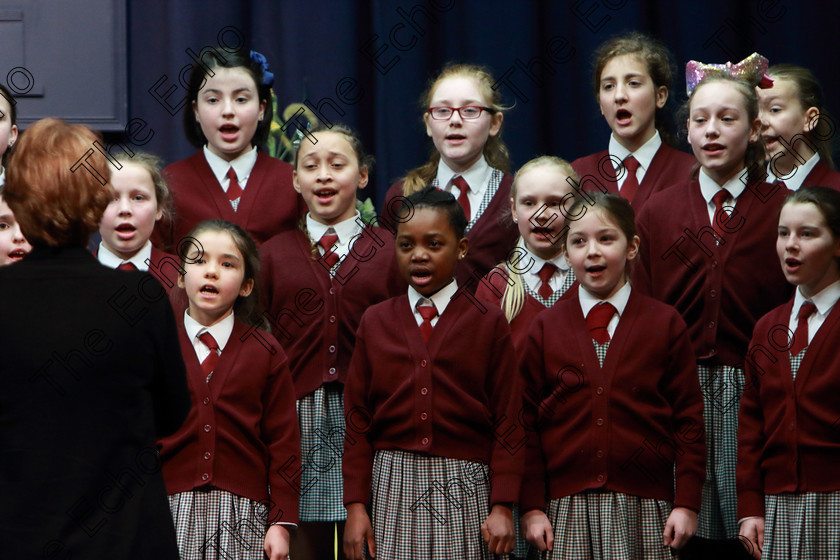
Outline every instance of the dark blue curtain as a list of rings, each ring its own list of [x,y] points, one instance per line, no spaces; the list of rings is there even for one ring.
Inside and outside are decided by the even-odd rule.
[[[830,112],[840,117],[838,58],[835,49],[840,3],[833,1],[766,0],[750,1],[714,0],[681,2],[641,0],[583,0],[550,2],[485,0],[296,0],[129,0],[130,117],[146,122],[155,134],[143,148],[161,155],[168,164],[193,152],[183,136],[180,113],[170,114],[184,93],[177,74],[192,61],[185,50],[197,51],[223,40],[232,45],[240,33],[250,47],[265,54],[276,76],[274,88],[281,108],[308,98],[331,121],[344,121],[359,131],[366,147],[377,159],[373,181],[365,194],[379,204],[387,187],[407,170],[427,160],[431,145],[422,126],[420,96],[430,78],[449,60],[487,65],[498,79],[507,104],[513,108],[506,114],[503,136],[511,152],[514,168],[540,153],[572,159],[606,147],[609,132],[592,94],[591,53],[608,36],[632,29],[648,32],[664,41],[675,54],[676,78],[669,103],[673,110],[685,100],[684,64],[691,59],[712,62],[738,61],[756,50],[774,62],[788,62],[810,67],[825,86]],[[148,91],[156,82],[158,95],[175,88],[165,104]]]

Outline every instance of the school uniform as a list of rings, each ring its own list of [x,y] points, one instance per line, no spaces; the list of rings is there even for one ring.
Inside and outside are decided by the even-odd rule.
[[[135,255],[126,261],[111,251],[101,242],[93,253],[98,261],[109,268],[115,269],[130,263],[135,269],[152,274],[169,294],[176,288],[181,266],[180,260],[174,255],[162,251],[153,246],[149,240]]]
[[[836,471],[840,459],[840,440],[837,435],[840,394],[838,379],[837,333],[840,328],[840,282],[836,282],[810,298],[816,309],[807,321],[808,330],[804,348],[799,351],[795,346],[799,312],[806,299],[798,289],[792,300],[768,313],[757,323],[746,363],[747,383],[741,404],[738,460],[738,518],[765,517],[764,556],[768,558],[830,558],[840,550],[840,479]]]
[[[481,312],[453,281],[430,298],[440,315],[432,319],[428,341],[423,340],[424,319],[416,307],[422,297],[410,287],[407,293],[372,306],[363,314],[345,391],[345,408],[348,426],[344,447],[344,504],[360,502],[371,506],[378,558],[389,559],[444,558],[490,558],[479,529],[493,504],[508,504],[517,501],[525,453],[519,452],[526,437],[516,421],[521,404],[521,392],[515,372],[515,354],[505,316],[495,307]]]
[[[258,245],[280,232],[295,228],[306,207],[292,185],[292,166],[255,148],[231,162],[226,162],[211,152],[206,147],[193,155],[168,166],[164,170],[174,202],[174,218],[170,221],[162,220],[157,223],[152,242],[168,251],[177,252],[178,243],[201,221],[209,219],[221,219],[238,224],[251,234]],[[226,194],[231,182],[227,175],[232,163],[242,192],[241,197],[232,202]]]
[[[778,215],[788,191],[780,186],[764,183],[745,185],[737,175],[721,188],[700,169],[698,178],[653,195],[636,219],[641,242],[638,261],[633,273],[633,288],[675,307],[686,321],[698,362],[698,373],[704,394],[709,472],[697,534],[709,538],[736,538],[738,529],[736,513],[735,472],[737,441],[737,412],[743,380],[743,360],[754,324],[763,315],[789,298],[791,289],[780,269],[775,248]],[[725,226],[719,245],[712,226],[715,212],[714,197],[723,187],[731,194],[725,205],[734,208],[727,221],[721,213],[719,222]]]
[[[606,327],[610,339],[600,344],[593,339],[585,318],[600,301],[580,287],[576,296],[561,300],[535,318],[520,365],[525,386],[526,427],[537,429],[536,437],[529,437],[520,505],[522,512],[546,508],[555,533],[554,552],[543,558],[671,558],[668,548],[662,544],[662,533],[672,506],[699,510],[705,469],[705,451],[702,420],[702,403],[690,339],[680,315],[671,307],[639,293],[627,284],[608,300],[616,310]]]
[[[157,295],[144,290],[147,275],[136,272],[118,272],[102,267],[84,247],[36,247],[20,262],[0,268],[0,353],[0,376],[3,386],[0,397],[0,544],[3,558],[67,558],[178,559],[178,552],[155,440],[178,430],[190,410],[190,399],[172,311],[161,290]]]
[[[358,214],[330,228],[315,221],[308,215],[306,220],[307,234],[297,229],[279,234],[263,245],[261,255],[266,315],[273,332],[283,345],[289,359],[298,407],[304,462],[301,480],[306,492],[301,495],[301,521],[340,521],[347,517],[342,501],[341,450],[344,435],[343,388],[355,342],[355,334],[364,309],[406,290],[396,265],[393,236],[381,228],[363,225]],[[339,238],[329,252],[341,260],[332,267],[328,266],[327,251],[316,242],[330,230]]]
[[[459,261],[456,270],[456,279],[461,287],[474,294],[482,277],[501,261],[505,260],[519,237],[518,229],[510,217],[510,201],[513,176],[490,167],[482,156],[471,169],[463,173],[469,185],[471,214],[465,236],[469,241],[469,249],[465,258]],[[379,217],[382,227],[392,232],[396,231],[396,219],[399,215],[399,197],[403,197],[403,181],[393,184],[386,194],[384,205]],[[453,172],[441,159],[437,175],[430,185],[452,192],[457,199],[460,193],[453,185],[453,179],[460,175]]]
[[[773,171],[773,166],[772,162],[767,165],[768,177],[767,181],[773,183],[773,182],[782,181],[788,190],[795,191],[804,186],[822,186],[840,190],[840,173],[834,170],[821,160],[819,154],[815,153],[812,157],[801,165],[795,167],[789,175],[784,177],[776,177]]]
[[[553,305],[559,300],[572,294],[569,290],[576,285],[576,278],[562,253],[547,261],[530,252],[520,238],[514,257],[498,265],[483,278],[476,291],[476,299],[496,307],[501,307],[504,295],[514,275],[518,275],[524,292],[522,308],[517,316],[509,323],[513,342],[518,354],[522,352],[530,326],[538,313]],[[547,264],[552,265],[557,269],[549,279],[550,293],[546,299],[541,295],[542,281],[538,273]],[[544,289],[542,294],[549,294]]]
[[[623,146],[611,134],[608,149],[575,160],[570,164],[580,178],[581,189],[591,191],[596,189],[623,196],[631,200],[631,204],[637,213],[652,195],[673,185],[689,179],[693,169],[697,163],[693,155],[673,148],[663,143],[657,130],[652,138],[636,151],[632,153]],[[629,176],[622,163],[631,155],[640,163],[636,171],[638,187],[633,197],[629,198],[623,188]],[[617,181],[617,175],[622,176]]]
[[[300,449],[291,378],[286,357],[280,345],[271,334],[234,319],[232,314],[209,328],[197,323],[185,311],[179,322],[180,342],[194,405],[183,426],[174,434],[159,441],[160,455],[181,555],[188,558],[215,558],[219,548],[232,557],[262,560],[266,524],[276,523],[297,524],[298,517]],[[219,348],[218,361],[211,373],[205,373],[202,363],[212,352],[199,337],[205,331],[212,335]]]

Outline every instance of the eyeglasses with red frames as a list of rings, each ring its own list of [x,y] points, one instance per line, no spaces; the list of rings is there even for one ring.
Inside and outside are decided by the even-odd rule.
[[[456,111],[461,119],[468,120],[473,120],[478,119],[484,110],[491,114],[496,113],[495,109],[488,107],[473,105],[471,106],[454,107],[444,106],[429,107],[428,112],[434,120],[449,120]]]

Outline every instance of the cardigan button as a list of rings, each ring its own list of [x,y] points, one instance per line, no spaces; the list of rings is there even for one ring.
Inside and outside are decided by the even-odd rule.
[[[711,329],[713,329],[715,326],[715,321],[710,321],[708,324],[708,328]]]
[[[596,394],[598,395],[602,395],[604,392],[604,388],[602,387],[598,387],[596,390]]]
[[[712,298],[716,298],[717,296],[717,291],[713,289],[710,292],[710,297]]]
[[[795,429],[795,423],[793,422],[792,421],[789,427],[789,431],[794,431]]]
[[[420,363],[421,367],[424,367],[424,369],[427,365],[427,360],[423,359]]]
[[[203,482],[204,481],[208,480],[210,477],[208,473],[204,473],[201,478],[202,478]]]
[[[205,397],[203,400],[203,404],[206,405],[208,405],[210,403],[210,399],[209,397]]]
[[[211,430],[211,426],[208,424],[204,426],[204,431],[206,432],[210,432]]]
[[[334,368],[330,368],[328,372],[329,372],[330,375],[334,375],[336,373],[336,369],[333,367]]]
[[[596,453],[596,457],[599,458],[603,458],[605,454],[603,450],[598,450]]]
[[[420,392],[422,396],[423,395],[424,396],[428,394],[428,388],[424,387],[423,387]]]
[[[428,419],[428,415],[426,412],[422,412],[420,415],[421,420],[425,420],[424,421]]]
[[[334,345],[330,345],[329,348],[329,352],[331,353],[335,353],[336,349],[336,346]]]
[[[717,269],[718,265],[718,261],[717,260],[713,260],[715,261],[712,261],[712,269]]]
[[[204,458],[205,460],[209,460],[211,457],[211,453],[209,452],[205,452],[204,454]]]
[[[334,295],[335,293],[335,289],[331,287],[329,290],[329,294],[331,295]]]
[[[599,482],[603,482],[605,480],[605,476],[602,474],[597,476],[597,481]]]
[[[329,322],[331,323],[335,323],[336,321],[336,317],[335,315],[331,315],[329,318]]]
[[[603,418],[598,418],[596,421],[596,425],[599,426],[599,427],[604,425],[604,423],[605,423]]]
[[[422,445],[425,446],[429,444],[429,438],[426,437],[421,440]]]

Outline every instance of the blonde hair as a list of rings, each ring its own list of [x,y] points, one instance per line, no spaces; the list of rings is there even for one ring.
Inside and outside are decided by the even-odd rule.
[[[521,311],[525,301],[525,286],[521,274],[510,270],[506,262],[498,264],[497,268],[503,268],[509,278],[502,296],[500,305],[509,323],[513,321]],[[545,167],[550,167],[569,178],[578,183],[579,177],[569,162],[556,156],[540,156],[525,163],[516,173],[511,189],[511,198],[515,202],[519,181],[524,174],[534,169]]]
[[[479,90],[487,105],[494,113],[503,113],[506,108],[501,103],[501,95],[500,88],[494,88],[495,80],[485,67],[471,64],[448,64],[441,72],[428,86],[422,97],[423,112],[430,106],[435,91],[444,80],[456,77],[463,77],[475,79]],[[438,164],[440,160],[440,153],[434,148],[430,158],[427,163],[408,172],[403,180],[403,195],[407,196],[430,184],[437,174]],[[490,167],[506,172],[510,171],[510,159],[509,152],[501,138],[501,128],[495,136],[489,136],[484,146],[483,153]]]

